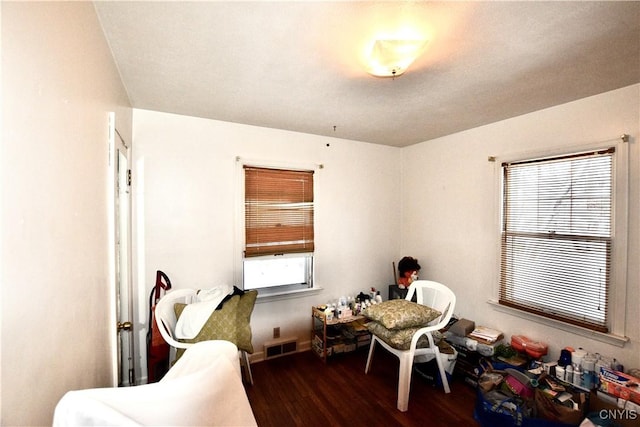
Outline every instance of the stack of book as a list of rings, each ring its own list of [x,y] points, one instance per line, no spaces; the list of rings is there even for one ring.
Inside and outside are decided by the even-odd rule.
[[[493,344],[500,340],[504,337],[501,331],[483,326],[478,326],[467,336],[479,342],[487,344]]]

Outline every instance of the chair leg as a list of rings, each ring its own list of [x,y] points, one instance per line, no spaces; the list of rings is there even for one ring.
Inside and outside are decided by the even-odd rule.
[[[365,370],[365,375],[369,372],[372,359],[375,347],[376,341],[376,340],[375,336],[372,336],[372,340],[371,340]]]
[[[440,357],[440,353],[436,352],[435,354],[436,358],[436,362],[439,370],[440,376],[444,389],[445,393],[450,393],[450,388],[444,367],[444,365]]]
[[[408,404],[412,371],[413,359],[408,352],[403,352],[399,357],[399,368],[398,391],[397,409],[405,413],[408,409]]]
[[[241,351],[242,357],[242,364],[245,371],[246,376],[248,379],[250,384],[253,385],[254,383],[250,366],[248,355],[246,351]]]

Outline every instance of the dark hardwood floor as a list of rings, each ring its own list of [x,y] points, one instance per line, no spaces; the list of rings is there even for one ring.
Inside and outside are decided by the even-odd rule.
[[[412,380],[408,411],[404,413],[396,410],[398,369],[398,360],[378,346],[375,353],[370,374],[364,374],[367,352],[365,348],[351,353],[336,355],[326,365],[310,351],[294,354],[252,364],[254,384],[245,387],[259,427],[282,426],[328,427],[339,426],[359,427],[396,426],[460,427],[479,426],[472,416],[475,402],[475,390],[460,380],[454,379],[451,383],[451,394],[445,394],[441,386],[434,386],[415,372]]]

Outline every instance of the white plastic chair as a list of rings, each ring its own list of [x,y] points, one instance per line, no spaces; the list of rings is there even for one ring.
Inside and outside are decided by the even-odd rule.
[[[400,350],[392,347],[373,334],[366,366],[365,373],[369,372],[376,342],[399,359],[399,373],[397,409],[403,412],[407,411],[413,362],[415,357],[426,355],[429,360],[435,358],[443,385],[445,393],[451,393],[439,349],[433,339],[432,332],[442,329],[449,321],[454,311],[456,300],[455,294],[446,286],[437,282],[422,280],[418,280],[411,283],[405,299],[409,301],[416,295],[416,302],[438,310],[442,313],[440,317],[434,320],[427,326],[418,330],[413,336],[409,350]],[[418,340],[423,335],[427,337],[430,347],[416,348]]]
[[[176,289],[165,294],[158,302],[155,307],[155,318],[162,337],[171,346],[175,348],[187,349],[195,344],[191,343],[186,343],[178,341],[175,337],[175,329],[177,322],[174,307],[175,303],[183,303],[188,304],[194,302],[197,292],[195,289]],[[240,357],[250,384],[253,385],[253,380],[248,355],[246,351],[240,350]]]

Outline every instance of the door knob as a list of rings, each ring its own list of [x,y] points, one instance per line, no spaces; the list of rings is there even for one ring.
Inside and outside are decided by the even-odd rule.
[[[117,329],[118,331],[125,330],[129,331],[132,330],[132,323],[128,321],[124,322],[118,322],[117,325]]]

